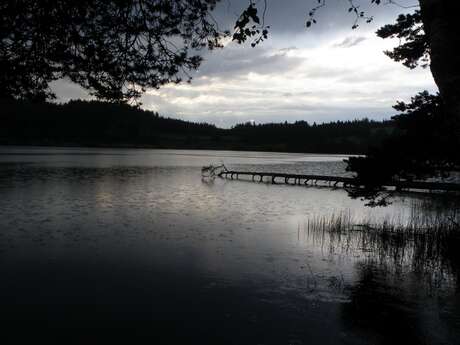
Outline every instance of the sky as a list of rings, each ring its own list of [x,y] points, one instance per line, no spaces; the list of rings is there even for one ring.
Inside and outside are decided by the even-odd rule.
[[[369,0],[362,0],[362,9],[375,18],[371,24],[361,23],[359,29],[351,30],[355,18],[348,11],[347,0],[329,0],[316,16],[318,23],[307,30],[305,26],[309,11],[315,4],[317,0],[267,0],[268,5],[265,22],[270,28],[269,39],[252,49],[249,43],[240,45],[227,40],[223,49],[202,52],[204,60],[198,71],[192,73],[192,84],[166,85],[158,90],[148,90],[141,99],[143,108],[156,111],[165,116],[198,122],[212,123],[220,127],[228,128],[238,123],[252,121],[256,123],[295,121],[302,120],[319,123],[340,120],[352,120],[366,117],[372,119],[387,119],[396,113],[391,107],[399,100],[408,100],[419,91],[428,90],[433,92],[437,90],[429,69],[418,68],[411,70],[388,58],[383,52],[397,45],[397,40],[384,40],[376,36],[375,31],[384,24],[393,22],[399,13],[408,11],[396,5],[371,6]],[[249,4],[248,0],[223,0],[213,14],[221,28],[230,28],[242,11]],[[89,98],[80,88],[65,81],[59,81],[54,86],[59,101],[66,101],[73,98]],[[413,5],[416,0],[399,0],[400,5]],[[258,7],[263,8],[263,2],[259,1]]]

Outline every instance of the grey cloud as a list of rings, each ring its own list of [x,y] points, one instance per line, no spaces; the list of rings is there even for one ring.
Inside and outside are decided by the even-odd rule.
[[[334,66],[315,66],[311,65],[300,77],[311,78],[340,78],[340,77],[344,78],[355,74],[356,72],[354,69],[338,65]]]
[[[181,88],[169,89],[164,89],[160,91],[163,98],[159,97],[163,102],[167,99],[171,100],[183,97],[190,100],[194,100],[203,95],[210,96],[223,96],[230,103],[234,103],[234,99],[245,99],[244,109],[249,109],[248,100],[254,101],[271,100],[269,101],[281,100],[285,98],[300,98],[306,96],[310,96],[314,93],[310,91],[290,91],[271,89],[273,90],[261,89],[256,88],[251,85],[246,85],[243,83],[238,83],[236,87],[232,87],[230,86],[224,89],[203,87],[205,88],[195,87],[185,89]],[[143,98],[150,98],[154,95],[148,95]],[[203,86],[206,85],[203,81]]]
[[[349,48],[357,45],[362,42],[366,40],[368,38],[361,36],[351,36],[347,37],[342,41],[333,45],[334,47],[341,48]]]
[[[285,92],[280,96],[287,97],[296,97],[309,96],[313,94],[313,92],[306,91],[302,92],[303,91],[299,92]]]
[[[359,44],[382,24],[392,22],[402,10],[394,6],[369,6],[370,0],[361,0],[362,9],[375,16],[376,20],[371,24],[363,24],[355,31],[350,30],[354,19],[347,11],[347,1],[328,1],[328,5],[318,12],[318,23],[306,31],[305,24],[309,11],[315,4],[317,0],[269,0],[265,24],[271,26],[269,39],[255,48],[231,43],[221,50],[201,52],[205,59],[199,71],[193,74],[194,78],[191,87],[181,88],[164,87],[157,93],[144,95],[141,100],[144,108],[157,110],[164,115],[195,121],[206,121],[225,127],[254,119],[257,123],[305,120],[312,122],[321,122],[365,117],[382,118],[390,116],[394,113],[391,106],[398,97],[408,97],[418,91],[421,82],[414,83],[404,72],[398,77],[401,83],[385,83],[387,70],[380,63],[362,70],[352,68],[341,62],[340,56],[335,64],[326,65],[311,58],[305,65],[306,58],[292,56],[296,50],[303,51],[313,48],[331,47],[332,42],[337,42],[337,47],[350,47]],[[239,14],[249,4],[248,0],[222,0],[213,14],[222,29],[232,28]],[[88,96],[84,91],[67,82],[56,82],[56,89],[61,101]],[[276,83],[276,76],[287,75],[298,82],[286,85],[287,78],[283,78],[283,85],[263,85],[252,83],[246,77],[249,72],[267,76]],[[313,89],[309,82],[314,78],[321,79],[319,89]],[[299,80],[305,80],[305,86],[300,90],[296,89]],[[427,89],[431,84],[431,79],[427,73]],[[202,97],[206,101],[214,97],[216,102],[203,102]],[[398,64],[395,64],[395,73],[399,73]],[[348,52],[340,49],[337,53]],[[258,1],[259,7],[264,1]]]
[[[267,0],[267,6],[264,23],[270,26],[270,34],[275,35],[279,34],[283,35],[288,34],[313,33],[313,35],[325,35],[334,34],[337,29],[342,30],[351,30],[355,17],[353,13],[348,13],[349,6],[348,1],[329,1],[326,6],[317,11],[316,18],[318,23],[306,30],[305,23],[308,18],[308,12],[317,5],[317,0]],[[379,26],[395,19],[398,14],[405,11],[401,7],[393,6],[379,6],[371,5],[369,0],[359,0],[360,9],[375,17],[374,22],[370,24],[362,23],[359,30],[367,30],[374,31]],[[217,21],[222,24],[223,28],[232,28],[239,15],[249,4],[249,0],[222,0],[217,7],[214,15]],[[263,11],[264,1],[258,1],[257,5],[261,17]],[[413,4],[413,0],[398,0],[402,4]]]
[[[279,49],[279,52],[282,53],[286,54],[287,53],[291,51],[295,51],[299,49],[295,46],[290,46],[292,47],[288,47]]]
[[[274,73],[283,73],[293,69],[300,65],[305,59],[297,57],[291,57],[287,55],[287,51],[294,49],[292,48],[277,50],[271,50],[267,48],[259,47],[253,49],[249,49],[239,46],[229,46],[220,51],[208,56],[206,62],[205,60],[196,75],[200,77],[217,77],[225,79],[236,79],[251,72],[264,75]]]
[[[66,79],[63,79],[52,82],[50,86],[52,90],[56,93],[58,103],[59,102],[66,102],[72,99],[90,99],[92,98],[87,91],[82,88],[78,85]]]

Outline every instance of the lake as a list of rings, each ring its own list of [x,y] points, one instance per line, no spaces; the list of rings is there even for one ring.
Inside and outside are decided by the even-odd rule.
[[[368,242],[359,232],[340,237],[326,232],[310,231],[307,225],[311,219],[346,213],[356,222],[407,221],[418,209],[413,206],[431,200],[428,196],[402,195],[386,208],[367,208],[363,201],[350,199],[345,190],[320,187],[290,186],[219,179],[202,180],[200,169],[203,165],[225,163],[227,168],[312,174],[347,175],[342,155],[326,155],[219,151],[20,147],[0,147],[0,299],[2,344],[397,344],[460,344],[460,298],[457,267],[442,259],[429,261],[417,259],[410,246],[397,253],[390,247]]]

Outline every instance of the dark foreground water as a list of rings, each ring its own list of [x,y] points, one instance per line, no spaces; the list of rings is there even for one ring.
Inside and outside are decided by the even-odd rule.
[[[313,217],[347,212],[359,223],[364,219],[404,221],[413,213],[414,198],[399,199],[388,208],[368,209],[359,201],[349,199],[344,191],[325,188],[287,186],[223,180],[203,181],[200,175],[200,166],[221,161],[233,168],[333,174],[344,174],[342,156],[197,151],[40,148],[0,148],[0,344],[375,344],[460,344],[460,294],[457,285],[458,271],[456,265],[441,258],[429,261],[419,259],[410,246],[396,250],[387,244],[371,243],[358,233],[342,237],[324,232],[307,231],[306,223]]]

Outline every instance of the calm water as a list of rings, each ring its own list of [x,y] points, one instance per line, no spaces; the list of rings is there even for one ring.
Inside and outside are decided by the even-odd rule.
[[[387,208],[368,209],[361,201],[349,199],[345,191],[318,187],[299,187],[217,179],[213,181],[201,180],[200,166],[223,161],[230,168],[257,170],[344,175],[344,156],[244,152],[62,148],[11,148],[0,148],[0,299],[2,344],[297,344],[460,344],[460,299],[456,271],[439,262],[427,270],[415,264],[409,248],[401,260],[394,260],[394,255],[378,246],[366,245],[359,235],[349,235],[345,240],[328,234],[306,231],[306,222],[313,217],[348,212],[358,222],[367,219],[405,221],[413,211],[414,197],[400,198]]]

